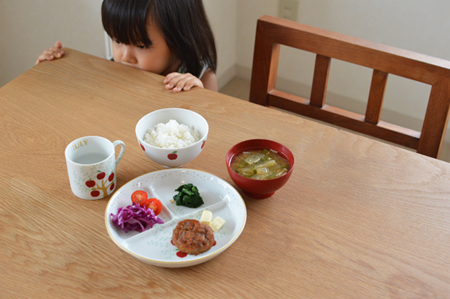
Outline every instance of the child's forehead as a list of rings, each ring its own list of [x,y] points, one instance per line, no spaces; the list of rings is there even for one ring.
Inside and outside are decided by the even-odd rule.
[[[147,34],[150,38],[153,35],[158,34],[162,34],[162,32],[161,28],[157,25],[155,21],[154,21],[150,18],[149,17],[146,24],[146,28]]]

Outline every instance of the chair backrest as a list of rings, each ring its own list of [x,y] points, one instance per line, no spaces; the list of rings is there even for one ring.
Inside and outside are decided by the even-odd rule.
[[[387,46],[289,21],[269,16],[264,16],[258,20],[256,35],[250,93],[250,101],[261,105],[275,107],[290,111],[404,146],[417,150],[417,152],[438,159],[448,123],[450,103],[450,62],[448,61]],[[431,85],[431,90],[421,132],[394,125],[380,120],[384,94],[388,74],[392,74]],[[365,116],[325,104],[330,63],[332,58],[373,69],[373,73]],[[310,99],[289,94],[276,89],[276,84],[280,45],[284,45],[316,54],[315,65]]]

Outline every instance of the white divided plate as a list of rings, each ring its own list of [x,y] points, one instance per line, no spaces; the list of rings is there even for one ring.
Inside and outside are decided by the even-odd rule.
[[[217,256],[235,242],[242,232],[246,222],[247,214],[244,201],[238,192],[227,182],[211,174],[201,171],[190,169],[167,169],[149,173],[132,180],[116,191],[107,205],[105,216],[106,228],[113,241],[123,250],[141,261],[154,265],[164,267],[184,267],[196,265],[207,261]],[[208,251],[196,256],[192,255],[181,257],[177,256],[178,248],[171,243],[173,230],[180,220],[193,219],[199,220],[204,209],[213,212],[213,220],[217,215],[226,220],[225,224],[219,231],[214,233],[216,244]],[[118,209],[131,204],[131,194],[137,190],[142,190],[147,192],[149,198],[156,197],[162,202],[163,208],[159,216],[165,224],[157,224],[152,228],[141,233],[134,231],[126,233],[118,227],[113,225],[111,219],[111,213],[116,214]],[[178,192],[174,191],[181,185],[191,183],[196,185],[205,204],[195,209],[177,205],[171,201]]]

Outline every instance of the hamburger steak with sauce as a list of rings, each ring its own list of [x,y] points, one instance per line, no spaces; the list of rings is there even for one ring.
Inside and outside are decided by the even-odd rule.
[[[182,252],[192,255],[197,255],[204,252],[208,251],[213,245],[215,241],[213,231],[211,227],[193,219],[188,219],[179,222],[173,231],[172,241],[175,246]]]

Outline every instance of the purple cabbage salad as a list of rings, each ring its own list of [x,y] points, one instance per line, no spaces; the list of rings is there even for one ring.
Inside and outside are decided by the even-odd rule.
[[[127,233],[131,231],[135,231],[142,232],[147,230],[151,228],[156,224],[162,224],[165,222],[155,215],[154,211],[150,208],[143,207],[138,204],[133,204],[126,207],[120,207],[116,215],[112,213],[110,215],[112,218],[112,223],[116,226],[118,226]]]

